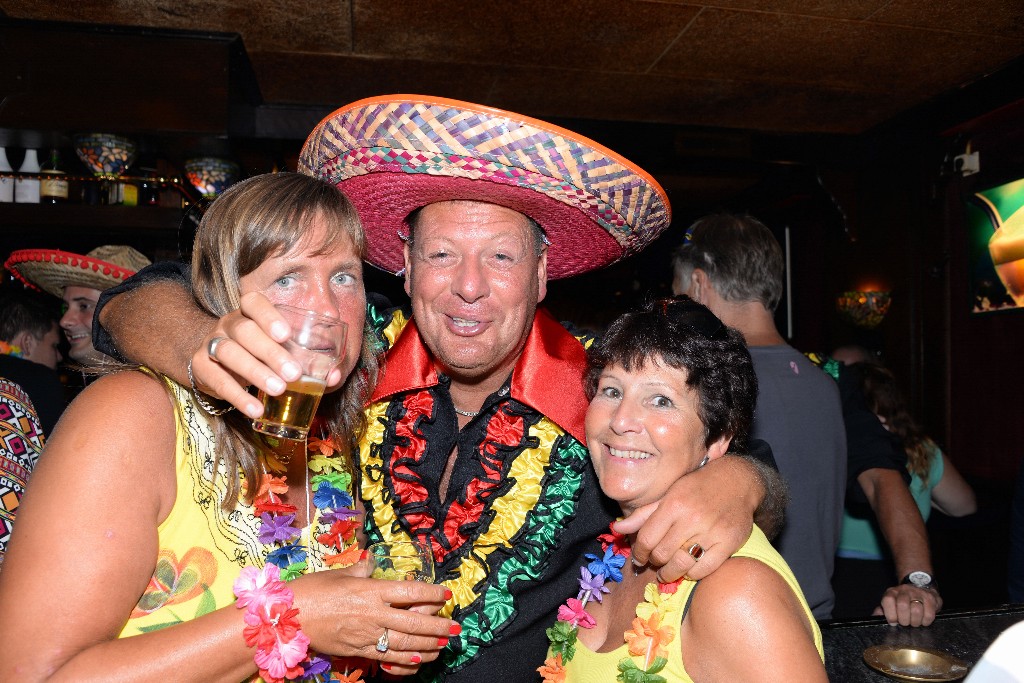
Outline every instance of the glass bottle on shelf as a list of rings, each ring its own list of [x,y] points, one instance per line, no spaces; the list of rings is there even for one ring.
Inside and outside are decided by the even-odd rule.
[[[0,203],[10,203],[14,201],[14,181],[13,177],[0,177]],[[13,170],[6,155],[6,151],[4,147],[0,146],[0,174],[5,173],[12,173]]]
[[[69,186],[66,173],[63,169],[58,150],[53,148],[47,161],[42,164],[40,173],[44,176],[40,183],[40,202],[46,204],[54,204],[67,202],[69,194]]]
[[[20,203],[40,203],[40,181],[36,178],[17,178],[15,182],[15,202]],[[19,173],[32,174],[39,174],[41,169],[38,161],[37,150],[33,149],[26,149],[25,158],[22,164],[18,169]]]

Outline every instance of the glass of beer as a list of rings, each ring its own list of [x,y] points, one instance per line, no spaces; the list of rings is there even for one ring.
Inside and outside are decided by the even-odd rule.
[[[426,544],[416,541],[400,541],[396,542],[383,542],[372,544],[366,549],[370,566],[370,578],[393,580],[433,582],[435,577],[433,559],[430,549]]]
[[[291,327],[291,336],[283,345],[302,368],[301,378],[287,384],[286,390],[281,395],[275,396],[260,391],[259,396],[264,408],[263,416],[252,421],[253,428],[259,432],[287,439],[305,439],[325,388],[328,375],[342,359],[348,325],[343,321],[291,306],[275,305],[278,311]]]

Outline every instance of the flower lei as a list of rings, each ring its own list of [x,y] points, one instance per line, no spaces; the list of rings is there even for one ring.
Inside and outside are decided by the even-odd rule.
[[[331,681],[331,660],[309,651],[309,638],[301,631],[298,619],[299,610],[293,607],[294,593],[285,583],[303,574],[308,566],[306,547],[300,544],[302,530],[294,525],[297,507],[283,502],[282,497],[288,489],[285,477],[264,472],[254,502],[254,514],[260,521],[259,540],[270,547],[263,568],[245,567],[234,584],[237,608],[245,609],[243,635],[248,646],[256,648],[254,659],[261,677],[268,683],[297,680],[322,682]],[[354,541],[359,514],[353,507],[353,500],[349,490],[351,478],[341,459],[331,457],[337,450],[331,439],[309,438],[308,449],[311,456],[307,465],[312,475],[313,502],[319,512],[317,529],[330,524],[328,530],[316,537],[321,544],[339,552],[323,556],[324,563],[330,566],[347,566],[359,560],[361,551]],[[357,670],[342,679],[349,683],[361,683],[362,670]]]
[[[9,343],[0,339],[0,355],[10,355],[14,357],[22,357],[22,351],[20,347]]]
[[[623,582],[622,569],[631,553],[628,540],[612,528],[609,533],[598,536],[603,550],[603,556],[589,553],[584,556],[591,562],[581,567],[580,590],[576,598],[571,598],[559,608],[556,624],[546,630],[550,645],[550,657],[537,669],[546,683],[564,683],[566,672],[563,666],[574,658],[579,628],[593,628],[597,622],[585,609],[590,601],[602,602],[604,594],[610,593],[607,581]],[[667,646],[675,637],[675,629],[669,626],[661,626],[662,613],[657,609],[658,595],[675,593],[681,580],[672,583],[650,584],[645,589],[645,603],[637,608],[637,617],[633,620],[631,629],[623,634],[630,656],[644,656],[644,668],[639,667],[629,656],[618,662],[619,673],[615,680],[621,683],[666,683],[666,679],[658,673],[667,665]],[[656,603],[653,608],[647,603]]]

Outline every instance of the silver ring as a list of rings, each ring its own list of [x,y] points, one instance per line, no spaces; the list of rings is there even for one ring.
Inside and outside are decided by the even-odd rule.
[[[208,356],[213,360],[219,362],[216,356],[217,350],[220,344],[229,338],[221,336],[219,337],[215,337],[209,341],[208,346]]]
[[[389,649],[389,645],[388,630],[385,626],[382,636],[378,640],[376,644],[376,650],[381,653],[386,653]]]
[[[705,553],[705,551],[702,546],[698,543],[694,543],[687,549],[687,553],[695,560],[693,561],[698,561],[702,558]]]
[[[924,603],[922,600],[918,599],[912,599],[911,598],[910,603],[916,603],[914,602],[921,604],[923,607]]]

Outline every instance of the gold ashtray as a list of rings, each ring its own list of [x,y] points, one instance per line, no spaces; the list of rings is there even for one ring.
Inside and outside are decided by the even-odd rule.
[[[876,645],[866,649],[863,654],[863,659],[868,666],[888,676],[901,681],[934,682],[956,681],[963,678],[968,672],[969,667],[968,663],[944,652],[928,648],[898,647],[887,645]]]

